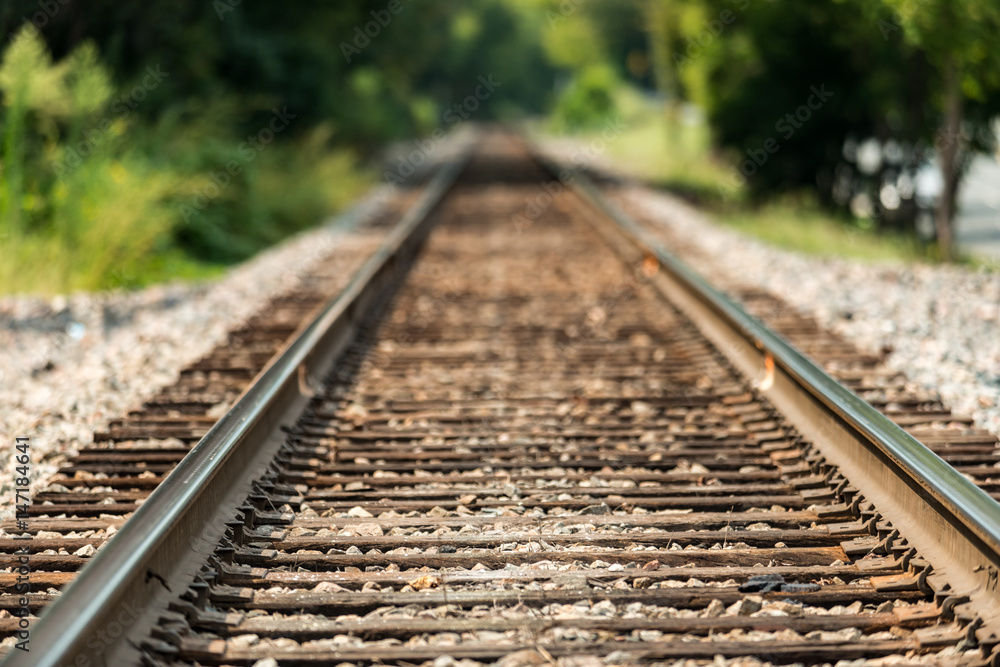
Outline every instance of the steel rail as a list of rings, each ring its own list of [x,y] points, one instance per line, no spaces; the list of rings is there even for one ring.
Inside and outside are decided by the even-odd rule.
[[[140,635],[154,624],[155,605],[188,584],[214,549],[251,487],[252,480],[265,470],[284,438],[280,425],[291,416],[296,417],[312,395],[310,386],[324,377],[329,366],[353,338],[367,311],[418,250],[430,227],[431,213],[460,174],[471,153],[467,144],[459,155],[442,166],[414,205],[399,221],[372,257],[355,273],[347,287],[323,307],[316,318],[266,366],[229,411],[207,433],[87,565],[30,629],[29,653],[11,648],[2,667],[36,667],[118,665],[138,664],[142,653],[128,637]]]
[[[1000,642],[1000,598],[997,591],[1000,568],[1000,505],[931,450],[833,377],[673,255],[659,240],[608,198],[585,174],[549,158],[533,147],[534,158],[563,184],[576,192],[596,210],[590,221],[629,260],[653,256],[661,269],[653,281],[663,294],[695,322],[725,356],[747,376],[768,379],[757,387],[805,436],[811,438],[830,462],[840,467],[846,476],[933,566],[932,582],[959,603],[971,600],[970,609],[985,622],[977,631],[978,640],[993,647]]]

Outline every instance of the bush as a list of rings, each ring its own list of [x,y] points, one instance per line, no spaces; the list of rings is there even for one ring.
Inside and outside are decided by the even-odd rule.
[[[615,92],[620,83],[609,65],[599,64],[585,67],[578,72],[558,97],[553,113],[553,122],[555,131],[576,131],[596,127],[603,123],[616,111]]]
[[[307,132],[289,120],[287,129],[250,152],[240,150],[246,139],[234,136],[235,118],[265,128],[273,112],[265,100],[222,98],[165,114],[155,125],[134,123],[136,117],[115,107],[113,84],[93,45],[86,44],[54,63],[37,31],[30,24],[16,36],[0,60],[0,92],[3,96],[0,184],[0,226],[4,242],[4,261],[0,266],[0,292],[60,292],[138,286],[180,274],[190,278],[215,273],[219,264],[243,260],[269,244],[319,221],[358,195],[369,182],[348,151],[330,149],[331,130],[323,124]],[[239,171],[229,176],[226,167],[236,159]]]
[[[0,276],[5,291],[91,289],[116,286],[140,268],[142,259],[171,227],[172,219],[163,203],[178,183],[171,174],[154,171],[145,159],[120,151],[120,141],[126,130],[123,120],[97,119],[113,95],[110,79],[92,44],[84,44],[60,62],[53,62],[38,32],[29,23],[11,42],[0,65],[0,91],[4,96],[2,170],[0,174],[0,214],[8,247]]]

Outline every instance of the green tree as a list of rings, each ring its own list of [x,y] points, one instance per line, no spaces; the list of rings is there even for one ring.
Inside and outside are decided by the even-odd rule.
[[[962,147],[963,123],[972,120],[965,114],[968,102],[986,107],[987,114],[1000,112],[1000,106],[995,106],[996,93],[1000,88],[1000,5],[993,0],[882,0],[893,13],[892,19],[880,21],[879,27],[887,39],[896,31],[902,30],[907,40],[921,49],[935,69],[934,85],[937,93],[936,100],[941,119],[934,145],[938,149],[944,188],[935,218],[938,241],[942,254],[949,259],[953,254],[953,220],[958,189],[962,173],[960,162]],[[989,130],[986,118],[980,115],[978,125],[970,134],[981,136]]]
[[[720,187],[724,198],[742,184],[753,201],[759,201],[782,192],[813,191],[829,206],[841,206],[835,186],[844,168],[843,146],[847,137],[874,137],[884,144],[890,139],[913,148],[931,132],[926,113],[926,62],[915,45],[885,40],[877,26],[879,11],[863,0],[818,0],[802,3],[743,0],[649,0],[650,26],[662,88],[705,111],[717,147],[732,160],[735,170],[731,179]],[[882,214],[898,225],[912,224],[917,209],[911,200],[901,210]],[[868,189],[869,198],[877,200],[879,188],[868,181],[881,179],[881,172],[875,179],[853,181],[849,188]],[[882,170],[890,178],[894,174],[883,162]]]

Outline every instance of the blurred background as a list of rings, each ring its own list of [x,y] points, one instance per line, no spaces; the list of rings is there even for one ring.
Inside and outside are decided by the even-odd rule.
[[[993,0],[361,0],[250,3],[239,0],[6,0],[0,7],[4,43],[0,57],[0,291],[52,294],[210,277],[286,236],[325,219],[379,183],[405,180],[406,158],[386,161],[384,148],[394,142],[431,152],[437,138],[467,122],[519,122],[535,136],[561,136],[589,147],[604,133],[600,158],[704,207],[719,220],[776,244],[809,252],[877,259],[979,262],[992,267],[1000,253],[1000,167],[996,158],[1000,92],[1000,2]]]

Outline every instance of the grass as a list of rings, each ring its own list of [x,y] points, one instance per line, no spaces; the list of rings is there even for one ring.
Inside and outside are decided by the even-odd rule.
[[[757,209],[735,208],[714,214],[714,218],[723,224],[777,247],[817,256],[850,258],[866,261],[928,261],[932,258],[917,240],[898,234],[875,232],[849,220],[840,218],[812,204],[778,200]]]
[[[136,289],[160,282],[209,280],[223,274],[228,266],[246,259],[262,249],[337,213],[368,188],[375,178],[348,153],[305,136],[271,148],[256,157],[233,182],[187,220],[181,211],[212,184],[207,174],[230,157],[225,151],[205,166],[182,170],[174,162],[162,160],[154,167],[139,147],[122,152],[132,163],[123,168],[114,157],[97,156],[36,197],[45,208],[33,225],[17,236],[9,232],[0,240],[5,260],[0,266],[0,293],[52,294],[110,289]]]
[[[154,284],[175,281],[179,281],[196,283],[214,279],[223,276],[228,268],[227,264],[206,261],[193,258],[177,247],[170,247],[149,255],[140,272],[114,275],[119,287],[127,289],[146,287]]]
[[[625,128],[621,135],[609,143],[605,157],[651,185],[673,192],[704,208],[720,223],[775,246],[818,256],[851,258],[866,261],[935,261],[930,248],[905,235],[871,230],[869,221],[842,216],[824,209],[807,197],[786,197],[770,201],[761,206],[752,206],[743,187],[724,187],[732,182],[733,168],[712,151],[710,129],[697,112],[691,109],[669,112],[629,88],[618,92],[616,100]],[[575,135],[584,142],[600,136],[600,129]]]
[[[728,165],[713,154],[710,148],[711,138],[709,128],[693,110],[666,111],[633,92],[625,90],[618,97],[618,103],[625,126],[623,133],[608,145],[607,156],[649,182],[699,201],[716,201],[720,199],[719,183],[729,182],[732,173]],[[734,201],[742,201],[745,194],[739,186],[729,194]]]

